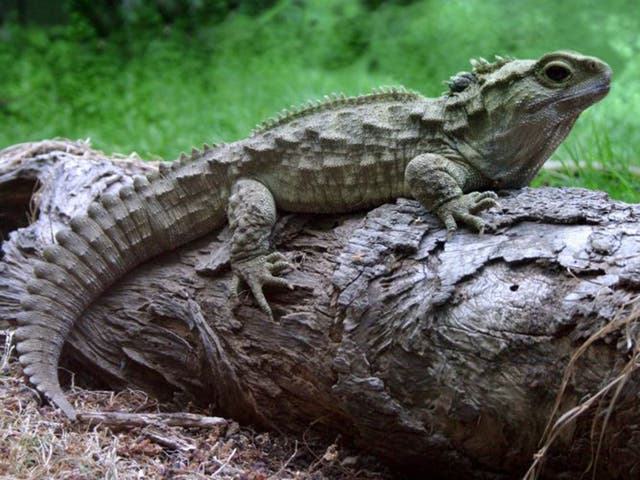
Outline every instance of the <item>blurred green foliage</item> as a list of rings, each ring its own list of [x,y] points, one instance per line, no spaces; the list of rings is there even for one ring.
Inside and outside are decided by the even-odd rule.
[[[212,25],[222,20],[231,13],[239,13],[254,15],[274,4],[276,0],[117,0],[66,0],[62,7],[67,13],[76,19],[87,22],[99,37],[108,37],[128,29],[138,30],[170,25],[185,29],[193,30],[205,25]]]
[[[640,7],[635,0],[385,0],[99,0],[68,0],[69,23],[47,28],[5,22],[0,29],[0,147],[19,142],[54,137],[91,138],[95,146],[108,151],[137,152],[148,158],[175,158],[180,151],[209,141],[232,140],[245,136],[256,123],[285,107],[332,92],[359,93],[380,85],[401,84],[435,97],[445,90],[441,82],[467,66],[470,57],[504,54],[530,59],[555,49],[571,49],[603,58],[614,68],[614,85],[608,98],[585,113],[555,157],[568,163],[587,162],[577,173],[542,174],[537,183],[582,185],[606,190],[618,198],[640,201],[640,182],[628,172],[628,165],[640,165],[640,39]],[[596,162],[605,163],[605,169],[588,166]]]

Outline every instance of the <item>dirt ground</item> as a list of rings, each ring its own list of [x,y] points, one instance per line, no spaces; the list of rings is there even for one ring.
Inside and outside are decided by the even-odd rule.
[[[257,431],[229,420],[227,424],[209,428],[159,425],[112,427],[69,421],[61,413],[42,403],[34,391],[24,382],[16,356],[3,354],[0,366],[0,479],[64,479],[68,480],[101,479],[220,479],[259,480],[292,479],[300,480],[345,479],[391,480],[395,477],[371,456],[364,455],[346,445],[339,436],[332,442],[316,438],[308,432],[297,437]],[[160,411],[159,404],[139,391],[94,391],[73,387],[68,396],[81,411],[156,413]],[[211,413],[192,410],[191,413],[206,415]]]

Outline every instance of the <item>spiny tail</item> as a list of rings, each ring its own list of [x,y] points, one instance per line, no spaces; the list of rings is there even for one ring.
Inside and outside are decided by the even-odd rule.
[[[221,183],[209,172],[187,170],[173,179],[160,179],[151,183],[144,177],[135,178],[134,187],[125,187],[116,195],[105,195],[90,205],[87,214],[73,218],[68,229],[61,230],[56,236],[57,243],[44,248],[41,260],[34,266],[34,277],[27,287],[28,295],[21,301],[23,310],[18,316],[16,334],[19,359],[31,383],[71,419],[76,419],[75,410],[65,397],[58,380],[57,366],[64,342],[78,317],[108,287],[140,263],[162,252],[169,250],[200,236],[216,227],[224,217],[223,196],[214,189]]]

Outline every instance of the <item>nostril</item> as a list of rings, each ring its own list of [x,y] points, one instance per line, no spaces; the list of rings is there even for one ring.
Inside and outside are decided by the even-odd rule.
[[[599,63],[594,60],[589,60],[587,65],[589,70],[594,71],[598,71],[599,69]]]

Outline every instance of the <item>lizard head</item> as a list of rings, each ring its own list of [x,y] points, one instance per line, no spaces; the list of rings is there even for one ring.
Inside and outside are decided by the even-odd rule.
[[[471,162],[488,178],[501,187],[519,187],[529,183],[544,163],[567,135],[581,112],[604,97],[610,91],[611,69],[606,63],[596,58],[569,51],[559,51],[544,55],[538,60],[500,60],[493,63],[484,61],[475,63],[473,74],[475,80],[461,92],[452,94],[447,106],[451,119],[455,117],[456,103],[466,112],[465,128],[452,134],[471,146],[478,155]],[[465,84],[458,75],[450,81],[450,89],[452,84],[459,89]]]
[[[531,94],[524,95],[522,100],[526,105],[527,110],[524,116],[542,117],[547,119],[551,116],[559,120],[570,117],[576,117],[585,109],[603,98],[609,92],[611,77],[611,69],[606,63],[594,57],[587,57],[574,52],[565,52],[561,51],[545,55],[533,65],[529,75],[532,90]]]

